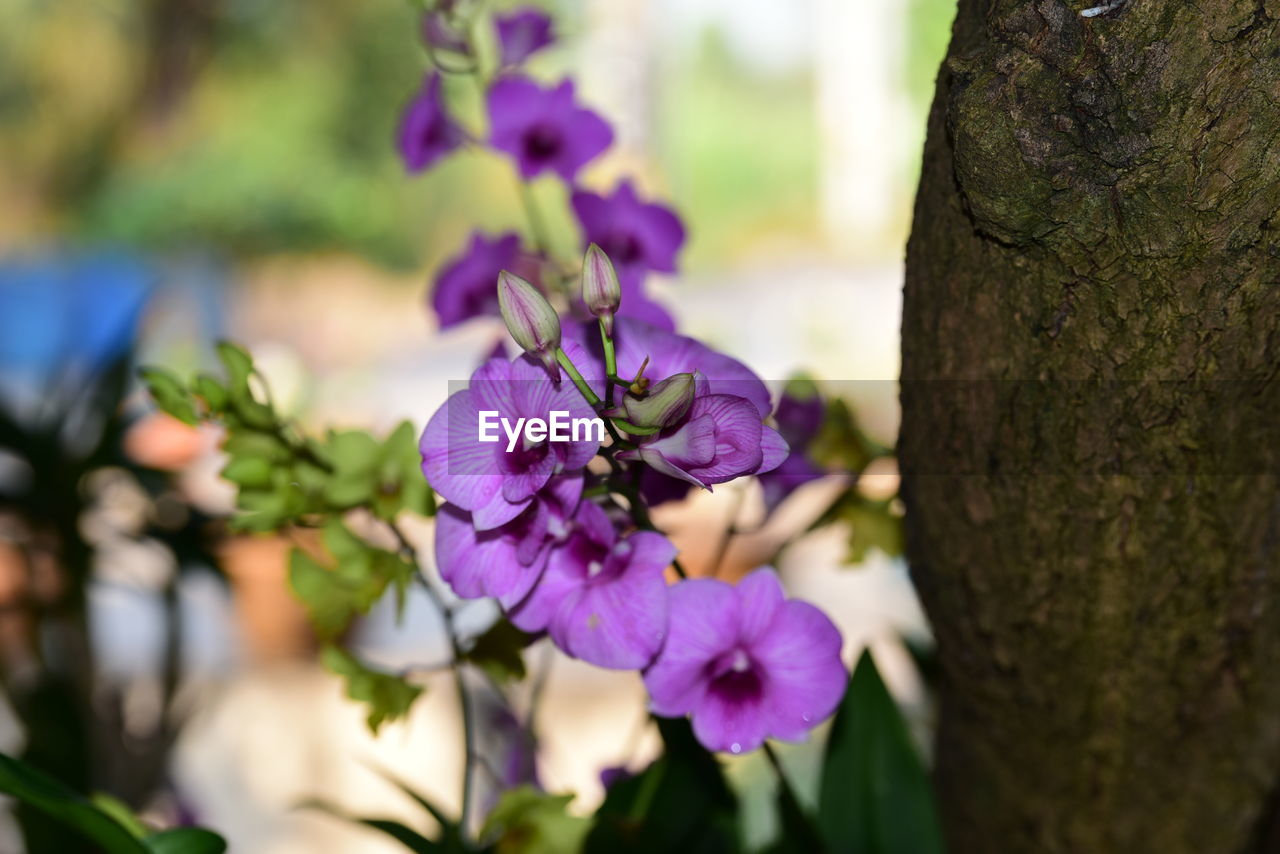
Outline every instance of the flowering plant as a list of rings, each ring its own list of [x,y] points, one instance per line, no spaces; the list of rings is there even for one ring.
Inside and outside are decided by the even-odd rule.
[[[508,159],[529,224],[528,234],[474,232],[437,275],[429,298],[442,330],[488,315],[500,315],[511,337],[429,419],[417,442],[407,422],[382,441],[357,430],[307,438],[276,413],[246,352],[228,343],[219,349],[227,378],[199,377],[189,384],[157,368],[145,375],[160,406],[183,420],[216,419],[227,429],[225,477],[239,486],[237,525],[244,529],[320,528],[320,547],[293,551],[289,579],[323,641],[325,666],[346,679],[350,697],[368,703],[371,728],[404,715],[423,688],[409,677],[372,668],[340,645],[343,632],[383,594],[419,584],[443,615],[462,712],[466,758],[459,815],[451,816],[415,794],[442,827],[435,841],[388,821],[373,824],[416,850],[740,850],[737,801],[714,754],[762,752],[777,773],[783,850],[846,850],[880,834],[906,808],[919,819],[911,851],[937,850],[922,768],[896,709],[866,654],[849,679],[839,630],[819,607],[787,596],[777,571],[762,565],[733,584],[711,576],[690,577],[677,547],[653,521],[653,506],[745,478],[760,478],[770,513],[798,486],[836,469],[855,476],[872,458],[889,453],[864,439],[840,401],[825,402],[807,379],[789,383],[776,406],[768,386],[745,364],[679,332],[673,314],[645,291],[651,273],[675,273],[686,227],[667,205],[642,197],[628,178],[602,193],[579,183],[583,169],[611,146],[610,125],[580,100],[572,79],[544,85],[527,72],[525,62],[554,43],[552,20],[533,7],[491,17],[478,2],[436,0],[423,9],[422,39],[431,67],[403,113],[396,144],[407,173],[420,174],[465,147],[486,147]],[[566,797],[542,793],[530,749],[537,746],[533,710],[503,716],[523,754],[495,789],[496,802],[479,828],[474,815],[480,735],[465,671],[483,671],[513,711],[506,687],[526,676],[521,652],[546,637],[564,654],[600,667],[640,673],[665,746],[662,758],[645,769],[612,769],[606,799],[591,819],[565,813]],[[768,739],[799,741],[832,717],[817,812],[803,804]],[[530,182],[560,179],[583,235],[582,256],[555,255]],[[435,517],[435,573],[421,571],[417,547],[399,525],[405,512]],[[504,616],[479,637],[464,635],[455,618],[462,600],[495,599]],[[449,100],[457,84],[479,87],[487,127],[468,122]],[[834,503],[823,522],[869,511],[852,487]]]

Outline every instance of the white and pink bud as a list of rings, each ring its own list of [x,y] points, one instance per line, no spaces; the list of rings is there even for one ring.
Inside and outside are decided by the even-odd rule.
[[[613,318],[620,305],[621,299],[621,287],[615,267],[605,252],[597,245],[593,243],[588,248],[584,258],[581,283],[583,300],[589,311],[602,321],[606,334],[612,335]]]
[[[504,270],[499,274],[497,287],[500,311],[510,333],[517,343],[525,352],[535,356],[542,362],[556,383],[560,378],[560,369],[555,356],[561,344],[561,327],[557,313],[544,296],[535,286],[521,277]]]

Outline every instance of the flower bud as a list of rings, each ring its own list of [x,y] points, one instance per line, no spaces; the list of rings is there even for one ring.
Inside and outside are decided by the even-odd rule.
[[[472,52],[464,32],[450,19],[451,9],[447,8],[450,4],[440,4],[441,8],[430,11],[425,14],[422,25],[422,36],[425,43],[434,51],[446,51],[463,56],[470,56]]]
[[[620,306],[621,298],[621,288],[614,265],[605,252],[597,245],[593,243],[588,247],[584,260],[582,274],[582,297],[589,311],[603,322],[606,334],[612,335],[613,316]]]
[[[497,288],[500,311],[510,334],[524,351],[538,357],[554,380],[558,382],[560,377],[559,365],[556,361],[556,354],[561,342],[561,329],[558,315],[540,291],[529,282],[505,270],[499,273]]]
[[[666,427],[680,420],[689,410],[695,395],[695,375],[691,373],[679,373],[654,384],[643,399],[628,395],[624,397],[621,408],[628,422],[639,427]]]

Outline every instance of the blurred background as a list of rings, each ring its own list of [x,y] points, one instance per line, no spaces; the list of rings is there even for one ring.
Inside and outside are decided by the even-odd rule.
[[[394,152],[395,127],[425,68],[416,9],[402,0],[10,0],[0,5],[0,670],[0,751],[29,757],[79,789],[102,788],[166,822],[197,820],[223,832],[235,852],[278,854],[397,850],[378,838],[297,805],[320,796],[364,814],[416,815],[369,766],[387,767],[445,805],[456,804],[461,755],[449,676],[423,676],[426,691],[408,719],[370,737],[361,710],[316,662],[310,628],[285,586],[286,541],[230,533],[212,521],[229,514],[234,491],[220,479],[219,435],[157,414],[132,378],[138,363],[161,363],[183,372],[212,366],[214,341],[229,337],[251,350],[279,405],[304,426],[388,428],[404,417],[420,425],[502,335],[500,322],[481,319],[440,334],[425,300],[432,276],[474,229],[524,228],[509,163],[483,151],[462,151],[422,177],[408,177]],[[954,12],[952,0],[570,0],[545,5],[556,17],[559,45],[532,60],[537,76],[575,75],[584,101],[614,123],[619,144],[583,178],[598,190],[633,175],[644,195],[670,201],[689,227],[681,273],[655,288],[684,330],[779,380],[803,368],[852,403],[866,431],[889,446],[895,437],[901,265],[928,104]],[[845,631],[848,663],[867,644],[923,734],[930,712],[902,638],[928,634],[895,548],[849,549],[849,531],[803,532],[841,486],[821,481],[805,486],[765,527],[736,540],[720,572],[739,575],[787,543],[779,566],[792,593],[821,603]],[[599,803],[601,767],[641,764],[656,748],[638,675],[596,670],[535,645],[529,658],[547,674],[539,774],[547,789],[578,792],[577,810]],[[439,660],[446,650],[435,611],[412,597],[400,626],[389,602],[375,607],[349,644],[392,670]],[[747,485],[665,507],[659,517],[694,565],[712,560],[713,537],[743,501],[742,526],[762,517],[758,487]],[[535,187],[555,244],[568,252],[580,241],[559,185],[545,179]],[[770,797],[759,759],[743,757],[730,770],[745,797]],[[870,496],[890,498],[897,489],[891,464],[862,481]],[[0,853],[23,851],[11,813],[0,826]],[[750,838],[765,838],[769,810],[745,810]],[[482,629],[496,612],[482,605],[463,611],[464,622]],[[802,778],[810,756],[802,745],[784,756]],[[410,531],[429,563],[430,524]],[[83,666],[53,670],[51,657]]]

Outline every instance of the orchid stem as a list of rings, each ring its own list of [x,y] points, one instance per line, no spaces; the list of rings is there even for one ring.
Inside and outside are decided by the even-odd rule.
[[[427,576],[423,574],[416,558],[416,549],[394,522],[387,522],[388,526],[398,541],[401,553],[412,562],[417,570],[413,576],[421,585],[440,614],[452,655],[449,667],[453,674],[458,695],[463,728],[464,760],[459,826],[466,834],[472,801],[473,771],[480,759],[477,752],[474,713],[470,695],[466,686],[461,664],[464,659],[464,652],[456,630],[454,609],[447,603],[444,596]]]
[[[553,256],[547,231],[530,183],[521,176],[517,175],[518,187],[522,205],[528,218],[532,237],[535,246],[546,259],[551,260]]]
[[[586,382],[562,348],[557,348],[555,356],[558,362],[564,369],[588,403],[593,407],[599,406],[601,402],[600,398],[593,391]]]
[[[613,395],[615,379],[617,372],[616,353],[613,339],[606,329],[605,320],[599,319],[599,326],[605,359],[606,373],[606,390],[605,399],[608,406],[613,406]]]

